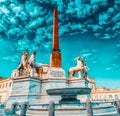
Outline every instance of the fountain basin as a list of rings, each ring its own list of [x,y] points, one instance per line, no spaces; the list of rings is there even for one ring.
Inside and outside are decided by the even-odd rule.
[[[47,92],[48,95],[81,95],[90,94],[91,90],[90,88],[58,88],[54,89],[48,89]]]
[[[80,103],[80,100],[77,100],[77,95],[83,95],[90,94],[91,90],[90,88],[57,88],[55,89],[50,89],[46,90],[46,91],[48,95],[57,96],[55,95],[61,96],[61,100],[58,102],[63,104],[70,103]]]

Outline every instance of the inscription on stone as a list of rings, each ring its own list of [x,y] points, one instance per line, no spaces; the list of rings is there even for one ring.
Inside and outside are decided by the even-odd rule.
[[[51,73],[50,74],[55,77],[63,77],[64,75],[64,73],[60,71],[51,71]]]

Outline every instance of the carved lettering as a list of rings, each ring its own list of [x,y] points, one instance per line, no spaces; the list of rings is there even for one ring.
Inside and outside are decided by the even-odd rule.
[[[50,74],[55,77],[63,77],[64,75],[64,73],[60,71],[51,71],[51,73]]]

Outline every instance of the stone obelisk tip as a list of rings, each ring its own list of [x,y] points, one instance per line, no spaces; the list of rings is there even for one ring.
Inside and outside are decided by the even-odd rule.
[[[58,32],[58,12],[57,8],[54,8],[54,22],[53,27],[54,25],[53,30],[53,50],[58,51],[59,49],[59,45]]]

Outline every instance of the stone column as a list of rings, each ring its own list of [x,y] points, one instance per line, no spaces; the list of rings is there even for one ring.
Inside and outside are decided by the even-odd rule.
[[[16,102],[12,104],[11,107],[10,112],[11,114],[15,114],[17,110],[18,103]]]
[[[26,102],[21,105],[20,116],[26,116],[27,109],[28,103]]]
[[[118,101],[115,101],[115,107],[118,115],[119,113],[120,115],[120,101],[116,100]]]
[[[86,102],[86,104],[87,116],[93,116],[93,112],[92,105],[90,99],[87,99]]]
[[[35,69],[35,58],[32,63],[33,66],[31,68],[31,77],[34,77]]]
[[[55,106],[54,101],[50,101],[49,106],[49,110],[48,108],[49,112],[49,115],[47,116],[55,116]]]

